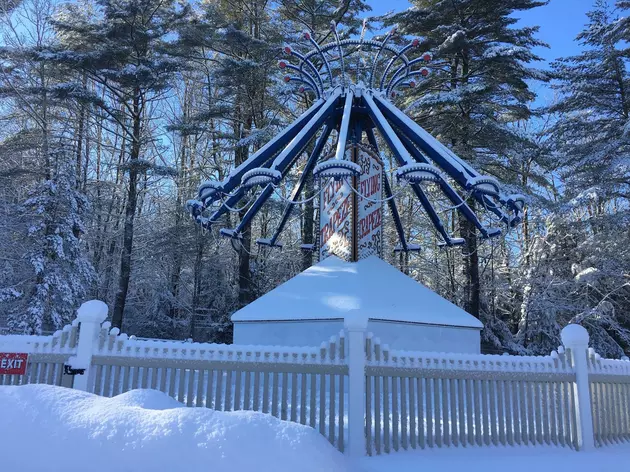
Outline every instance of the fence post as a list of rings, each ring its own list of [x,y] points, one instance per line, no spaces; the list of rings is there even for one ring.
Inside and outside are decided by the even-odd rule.
[[[595,447],[594,440],[593,422],[587,357],[589,337],[587,330],[582,326],[575,324],[570,324],[563,329],[561,333],[561,337],[563,345],[570,350],[572,365],[576,375],[576,381],[574,385],[574,391],[576,402],[575,408],[576,408],[578,442],[579,450],[590,450]]]
[[[344,326],[348,333],[348,363],[349,377],[348,400],[348,446],[346,451],[349,456],[356,458],[364,456],[366,451],[365,420],[365,368],[366,364],[365,347],[365,339],[367,328],[367,319],[358,317],[345,318]]]
[[[78,314],[77,319],[80,324],[79,336],[76,355],[68,359],[68,365],[75,369],[85,369],[84,375],[76,375],[74,378],[73,388],[85,391],[88,391],[88,382],[92,358],[93,353],[97,345],[99,332],[102,324],[106,318],[108,313],[108,307],[104,302],[97,300],[91,300],[82,304],[78,310]]]

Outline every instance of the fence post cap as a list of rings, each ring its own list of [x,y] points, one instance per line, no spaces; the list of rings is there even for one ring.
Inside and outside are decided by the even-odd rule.
[[[367,330],[368,321],[367,317],[356,315],[350,315],[344,319],[344,327],[349,331],[363,331]]]
[[[567,347],[582,347],[587,348],[589,340],[589,335],[587,331],[583,326],[576,324],[568,324],[561,332],[561,337],[563,345]]]
[[[82,304],[78,310],[78,315],[77,319],[81,322],[90,322],[101,323],[107,318],[108,312],[108,308],[107,304],[99,300],[90,300]]]

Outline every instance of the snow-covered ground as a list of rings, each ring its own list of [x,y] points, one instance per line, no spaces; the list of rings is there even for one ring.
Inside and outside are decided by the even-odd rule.
[[[452,448],[402,452],[363,459],[358,472],[506,472],[630,472],[630,444],[601,448],[591,452],[576,452],[563,448],[541,447],[496,447],[472,448]]]
[[[19,387],[0,387],[0,470],[10,472],[128,472],[264,471],[285,472],[405,472],[428,471],[453,472],[556,472],[560,470],[575,472],[630,472],[630,444],[577,453],[566,449],[537,447],[452,449],[400,452],[362,459],[357,463],[350,462],[313,429],[293,423],[281,421],[269,415],[250,412],[223,413],[201,408],[187,408],[161,392],[149,390],[135,390],[110,399],[78,391],[43,385],[30,385]]]
[[[228,471],[233,472],[268,471],[281,472],[348,471],[345,457],[337,451],[315,430],[298,424],[281,421],[269,415],[251,412],[224,413],[201,408],[187,408],[161,392],[150,390],[135,390],[110,399],[79,391],[43,385],[30,385],[17,387],[0,387],[0,470],[8,472],[162,472]]]

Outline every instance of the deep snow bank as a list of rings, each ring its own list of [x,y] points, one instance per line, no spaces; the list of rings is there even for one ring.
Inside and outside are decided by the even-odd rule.
[[[201,408],[187,408],[159,391],[137,390],[109,399],[79,391],[43,385],[29,385],[17,387],[0,387],[0,470],[9,472],[72,471],[109,472],[164,472],[228,471],[233,472],[272,471],[276,472],[347,471],[346,460],[323,437],[310,428],[253,412],[224,413]]]

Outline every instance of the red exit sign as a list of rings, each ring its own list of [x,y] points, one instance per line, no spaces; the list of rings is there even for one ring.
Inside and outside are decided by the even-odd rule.
[[[28,354],[24,353],[0,353],[0,375],[23,375],[26,373],[26,369],[28,360]]]

